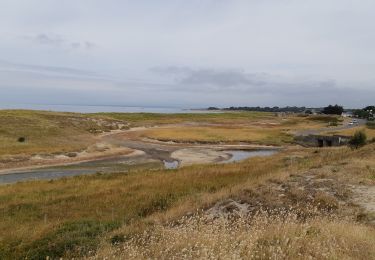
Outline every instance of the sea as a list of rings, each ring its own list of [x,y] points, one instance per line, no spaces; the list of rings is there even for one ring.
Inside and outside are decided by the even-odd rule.
[[[158,107],[136,106],[127,106],[105,105],[75,105],[53,104],[8,104],[0,103],[0,109],[17,109],[40,110],[46,111],[67,112],[87,113],[110,112],[116,112],[139,113],[171,113],[204,113],[213,112],[203,109],[182,108],[174,107]]]

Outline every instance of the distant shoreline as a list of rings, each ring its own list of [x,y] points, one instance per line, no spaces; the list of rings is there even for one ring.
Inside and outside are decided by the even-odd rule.
[[[168,107],[153,107],[131,106],[107,105],[73,105],[51,104],[0,104],[0,110],[11,109],[39,110],[47,111],[62,112],[90,113],[110,112],[137,113],[164,113],[168,114],[177,113],[194,113],[198,112],[197,110],[188,108]],[[201,111],[205,109],[198,109]]]

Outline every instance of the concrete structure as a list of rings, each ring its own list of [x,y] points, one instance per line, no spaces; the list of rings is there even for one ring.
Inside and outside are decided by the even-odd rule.
[[[309,135],[307,136],[299,136],[295,137],[295,142],[303,146],[312,147],[325,147],[338,146],[347,145],[350,139],[351,138],[347,136],[335,135],[331,136],[319,135]]]

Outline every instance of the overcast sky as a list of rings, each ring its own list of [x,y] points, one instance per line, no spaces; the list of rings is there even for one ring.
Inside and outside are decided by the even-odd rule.
[[[375,103],[375,0],[367,0],[174,0],[104,0],[0,0],[0,103],[75,104],[97,104],[116,105],[200,107],[215,106],[281,106],[288,105],[321,106],[333,103],[343,104],[347,107],[361,107]]]

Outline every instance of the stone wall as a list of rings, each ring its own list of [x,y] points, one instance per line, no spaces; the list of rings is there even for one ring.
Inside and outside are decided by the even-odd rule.
[[[335,135],[331,136],[319,135],[309,135],[307,136],[299,136],[295,137],[295,142],[303,146],[310,147],[325,147],[338,146],[347,145],[350,139],[351,138],[347,136]]]

